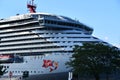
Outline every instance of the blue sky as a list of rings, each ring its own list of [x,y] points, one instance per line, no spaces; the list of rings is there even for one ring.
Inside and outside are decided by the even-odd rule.
[[[35,0],[35,2],[37,6],[37,12],[45,12],[54,14],[67,16],[78,20],[83,23],[93,28],[94,28],[94,30],[93,35],[99,38],[112,44],[120,47],[120,0]],[[13,16],[19,13],[20,14],[28,13],[28,11],[26,7],[26,3],[30,0],[0,0],[0,18],[6,18],[10,16]]]

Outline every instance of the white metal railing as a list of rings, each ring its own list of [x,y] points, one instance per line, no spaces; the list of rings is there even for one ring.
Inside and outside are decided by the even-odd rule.
[[[16,41],[8,42],[0,43],[0,46],[5,45],[11,45],[20,44],[29,43],[42,42],[47,42],[43,39],[38,39],[40,40],[30,40],[20,41]]]
[[[37,49],[25,50],[20,50],[8,51],[0,51],[0,54],[6,54],[17,53],[15,54],[20,53],[26,54],[24,53],[29,53],[34,52],[32,53],[36,52],[40,52],[38,53],[43,52],[47,52],[52,51],[50,52],[55,51],[63,51],[63,49],[59,48],[55,48],[51,49]]]
[[[0,37],[6,37],[17,36],[22,35],[31,34],[33,34],[28,31],[24,31],[22,32],[18,32],[6,34],[0,35]]]
[[[34,38],[39,37],[37,35],[33,35],[31,36],[24,36],[14,37],[6,38],[2,38],[1,41],[14,40],[21,39]]]
[[[22,27],[24,28],[13,29],[6,31],[8,30],[1,30],[0,33],[3,33],[1,34],[5,33],[4,34],[9,33],[7,34],[19,31],[23,31],[32,29],[43,28],[45,26],[27,26],[26,28]]]
[[[0,50],[11,49],[16,49],[29,48],[40,47],[44,47],[53,46],[55,45],[49,43],[47,44],[38,44],[26,45],[22,45],[12,46],[0,47]]]

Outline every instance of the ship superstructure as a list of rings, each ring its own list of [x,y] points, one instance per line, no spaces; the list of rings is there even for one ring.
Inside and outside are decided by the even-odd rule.
[[[87,42],[92,42],[94,43],[99,42],[103,42],[103,41],[93,36],[92,35],[93,30],[92,28],[87,26],[76,20],[74,20],[68,17],[57,15],[46,13],[34,13],[34,10],[32,13],[32,9],[30,9],[31,11],[31,13],[20,15],[18,15],[11,17],[7,19],[1,19],[0,22],[0,61],[4,67],[7,71],[6,76],[11,72],[14,74],[12,75],[22,75],[24,71],[28,71],[30,75],[44,74],[55,73],[63,72],[67,72],[68,70],[65,65],[65,64],[69,59],[71,56],[73,52],[74,45],[82,45],[82,43]],[[30,6],[30,5],[27,7],[31,8]],[[34,5],[33,8],[35,8]]]

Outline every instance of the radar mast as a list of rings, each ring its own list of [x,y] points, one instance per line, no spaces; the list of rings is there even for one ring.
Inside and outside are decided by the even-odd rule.
[[[36,5],[34,4],[34,0],[32,0],[27,3],[27,8],[28,8],[30,13],[36,13]]]

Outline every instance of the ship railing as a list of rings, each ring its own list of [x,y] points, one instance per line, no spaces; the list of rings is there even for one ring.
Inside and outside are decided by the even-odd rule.
[[[9,33],[7,34],[17,32],[26,31],[30,30],[43,28],[45,26],[42,26],[34,25],[34,27],[32,26],[28,26],[25,28],[18,29],[12,30],[2,30],[1,29],[0,34],[4,34]]]
[[[33,53],[34,54],[36,52],[42,53],[43,52],[50,52],[51,50],[51,52],[55,51],[53,52],[58,51],[63,51],[63,49],[59,48],[54,48],[56,49],[52,48],[53,49],[46,49],[48,50],[44,49],[38,49],[26,50],[14,50],[10,51],[12,50],[0,51],[1,54],[10,54],[14,53],[19,54],[17,53],[22,54]]]
[[[39,22],[35,20],[33,21],[34,20],[31,21],[27,22],[29,21],[25,22],[18,22],[10,24],[0,25],[0,28],[5,28],[9,27],[20,26],[29,24],[33,23],[37,23]]]

